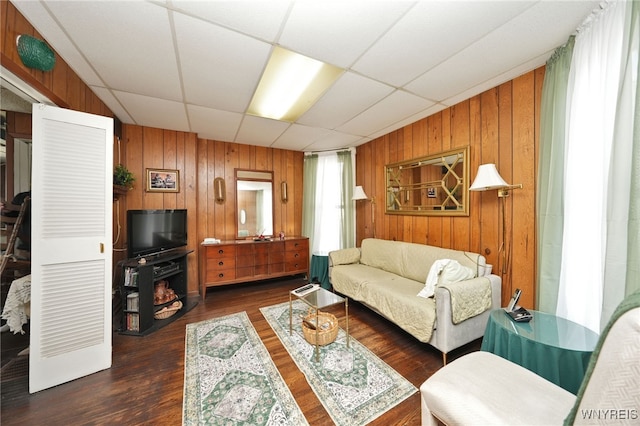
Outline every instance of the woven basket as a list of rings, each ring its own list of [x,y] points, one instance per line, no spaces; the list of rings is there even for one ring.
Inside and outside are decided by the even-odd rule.
[[[318,323],[321,325],[317,332],[318,345],[323,346],[334,342],[337,336],[339,328],[337,318],[333,315],[329,313],[318,311]],[[305,339],[312,345],[316,345],[316,331],[313,327],[316,321],[316,312],[310,309],[309,312],[303,319],[302,328]]]
[[[172,316],[181,309],[183,305],[181,301],[178,300],[170,305],[165,307],[158,311],[154,313],[154,318],[157,319],[164,319],[168,318]]]

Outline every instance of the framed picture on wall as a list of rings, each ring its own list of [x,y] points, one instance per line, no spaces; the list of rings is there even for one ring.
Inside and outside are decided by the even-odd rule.
[[[179,192],[179,171],[171,169],[160,169],[146,168],[146,192]]]

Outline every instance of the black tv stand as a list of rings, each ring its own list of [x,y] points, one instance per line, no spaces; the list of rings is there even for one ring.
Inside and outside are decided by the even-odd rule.
[[[120,285],[120,290],[122,301],[122,311],[119,334],[139,336],[147,335],[171,323],[185,314],[198,304],[199,296],[188,297],[187,260],[187,256],[194,250],[179,249],[140,258],[131,259],[121,262],[122,274]],[[176,299],[160,305],[154,305],[155,285],[160,280],[168,281],[168,286],[176,293]],[[170,305],[177,300],[182,303],[182,307],[171,316],[164,319],[155,318],[163,307]]]

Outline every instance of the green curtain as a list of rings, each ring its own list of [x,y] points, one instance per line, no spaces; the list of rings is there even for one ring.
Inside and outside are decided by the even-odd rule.
[[[640,2],[633,2],[631,30],[632,38],[635,38],[635,43],[630,43],[631,48],[635,49],[636,67],[634,71],[636,82],[633,135],[632,139],[631,180],[628,228],[628,236],[626,280],[625,297],[640,290],[640,177],[640,81],[638,81],[640,74],[640,61],[637,60],[639,52],[638,40],[640,37]],[[629,54],[628,57],[632,58],[634,54]],[[632,65],[632,61],[628,64]]]
[[[302,216],[302,235],[307,237],[312,238],[315,225],[315,215],[316,181],[318,156],[314,154],[310,155],[305,155],[303,166],[303,193]]]
[[[562,253],[563,223],[564,219],[563,204],[565,133],[567,106],[567,88],[575,38],[572,36],[565,45],[557,49],[547,63],[543,85],[540,124],[541,129],[537,189],[538,197],[536,201],[538,242],[538,276],[537,309],[546,312],[555,313],[557,301]]]
[[[538,279],[537,306],[539,310],[558,314],[572,320],[590,318],[600,319],[600,329],[624,296],[640,290],[640,172],[640,91],[638,85],[640,66],[637,59],[640,53],[640,2],[607,3],[595,19],[579,30],[577,38],[570,38],[567,44],[557,50],[547,64],[541,104],[540,153],[536,210],[538,239]],[[619,73],[619,82],[615,83],[615,106],[611,140],[600,140],[597,132],[589,142],[600,142],[610,161],[604,171],[607,185],[606,200],[595,199],[590,202],[594,209],[601,209],[605,222],[602,246],[588,248],[601,255],[603,277],[595,277],[601,281],[600,287],[591,287],[599,294],[585,294],[584,284],[571,279],[584,261],[569,245],[583,240],[575,237],[575,227],[572,241],[567,237],[569,229],[564,227],[571,218],[564,218],[566,205],[573,208],[571,194],[566,189],[571,179],[573,184],[584,185],[594,176],[571,176],[569,162],[575,158],[566,156],[573,140],[575,153],[584,148],[582,142],[575,137],[585,128],[577,120],[598,108],[586,108],[584,103],[576,102],[611,100],[602,89],[610,81],[602,81],[602,87],[593,87],[595,77],[610,75],[617,78]],[[622,33],[616,35],[615,42],[622,43],[620,62],[617,60],[615,46],[611,46],[611,28],[620,29]],[[596,312],[583,303],[585,298],[600,299]],[[563,256],[573,256],[571,272]],[[569,290],[574,288],[583,288],[582,295]],[[609,132],[608,122],[602,122],[603,131]],[[607,58],[599,63],[591,58]],[[607,132],[602,138],[611,137]],[[604,45],[612,48],[603,50]]]
[[[341,227],[340,248],[350,248],[355,246],[355,212],[354,203],[352,199],[354,185],[353,178],[352,155],[351,151],[342,151],[337,153],[342,172],[341,187],[341,204],[342,208],[341,213]]]

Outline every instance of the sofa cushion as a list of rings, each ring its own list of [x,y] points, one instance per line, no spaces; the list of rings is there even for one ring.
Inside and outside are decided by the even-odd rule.
[[[393,280],[397,275],[363,264],[345,264],[332,267],[331,281],[333,288],[338,292],[347,295],[353,299],[359,301],[363,301],[361,289],[368,285],[373,281],[380,280]]]
[[[338,250],[329,252],[329,259],[331,262],[331,266],[335,266],[339,265],[360,263],[360,248],[347,248],[345,249]]]
[[[428,417],[433,415],[445,424],[522,425],[560,425],[576,399],[574,395],[526,369],[499,356],[486,352],[474,352],[453,361],[435,373],[421,385],[420,390],[422,398],[423,424],[429,424]]]
[[[430,341],[436,318],[434,298],[427,299],[416,297],[417,290],[422,287],[422,283],[398,276],[389,274],[370,281],[360,288],[360,295],[366,304],[396,324],[422,342],[426,343]]]
[[[439,259],[452,259],[467,267],[471,268],[474,272],[474,277],[478,275],[479,266],[484,270],[486,259],[479,254],[421,244],[369,238],[363,240],[361,244],[361,255],[360,262],[422,283],[426,283],[426,278],[433,263]]]
[[[406,243],[395,241],[376,239],[363,239],[361,247],[361,254],[360,263],[402,276],[403,274],[403,253],[402,248]]]

